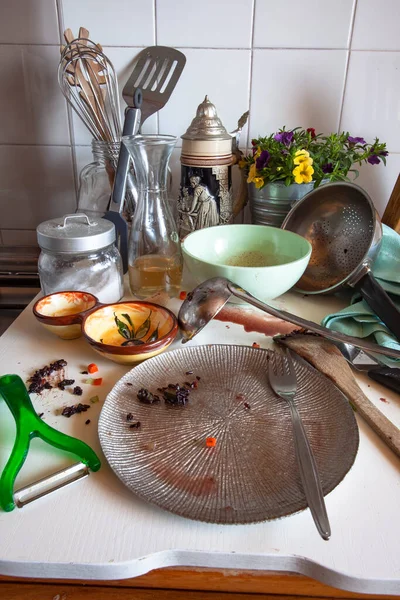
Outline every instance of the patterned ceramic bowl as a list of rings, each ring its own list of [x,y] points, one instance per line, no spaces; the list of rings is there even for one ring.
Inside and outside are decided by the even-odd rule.
[[[175,315],[168,309],[153,303],[138,301],[129,301],[105,305],[98,307],[85,316],[82,325],[83,335],[92,347],[100,354],[113,361],[127,365],[142,361],[158,354],[169,346],[175,338],[178,332],[178,324]]]
[[[33,312],[36,318],[46,329],[64,339],[74,339],[80,337],[82,333],[81,325],[84,315],[98,304],[98,299],[93,295],[89,293],[77,291],[64,291],[45,296],[39,299],[33,306]]]

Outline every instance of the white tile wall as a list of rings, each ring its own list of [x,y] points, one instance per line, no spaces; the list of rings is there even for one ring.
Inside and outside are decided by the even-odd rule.
[[[93,40],[102,44],[117,70],[121,89],[129,74],[135,56],[141,48],[157,43],[181,48],[187,57],[186,67],[168,106],[145,123],[144,131],[183,134],[192,118],[198,105],[208,93],[228,130],[232,130],[241,114],[250,107],[250,121],[240,140],[245,146],[253,136],[270,133],[279,127],[310,126],[325,132],[346,129],[369,140],[376,136],[389,143],[388,167],[368,165],[362,168],[358,181],[371,195],[381,214],[384,209],[400,168],[400,37],[398,31],[400,0],[309,0],[306,5],[288,0],[136,0],[0,0],[0,115],[0,244],[31,244],[35,241],[34,230],[39,222],[74,210],[76,205],[76,174],[91,159],[90,136],[67,108],[57,84],[57,66],[63,29],[70,27],[76,35],[80,26],[86,26]],[[180,170],[178,145],[170,162],[174,174],[173,195],[177,193]]]
[[[347,50],[266,50],[256,49],[253,53],[253,69],[250,114],[250,139],[276,130],[285,125],[287,129],[297,127],[313,127],[320,132],[327,133],[337,130],[338,126],[345,76]]]
[[[263,48],[267,47],[290,48],[347,48],[351,29],[351,22],[354,0],[308,0],[306,4],[300,6],[298,0],[286,0],[281,2],[274,0],[260,0],[256,2],[254,33],[254,47]]]
[[[357,5],[357,16],[354,27],[352,48],[363,50],[400,50],[400,38],[399,34],[400,12],[400,4],[398,0],[358,0]]]

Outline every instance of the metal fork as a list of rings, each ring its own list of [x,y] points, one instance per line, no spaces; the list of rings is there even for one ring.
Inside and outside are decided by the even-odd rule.
[[[315,461],[310,444],[294,400],[297,389],[297,380],[293,362],[288,348],[278,365],[275,354],[269,356],[269,383],[275,394],[287,401],[290,408],[292,421],[296,454],[301,478],[306,498],[317,529],[323,539],[328,540],[331,534],[330,526],[325,504],[324,497]]]

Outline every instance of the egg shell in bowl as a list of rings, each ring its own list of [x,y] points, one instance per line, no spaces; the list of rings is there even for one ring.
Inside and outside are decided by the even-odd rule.
[[[175,338],[178,332],[178,324],[175,315],[168,309],[159,305],[143,301],[130,301],[101,306],[89,313],[84,319],[82,325],[83,335],[95,351],[112,361],[127,365],[142,361],[158,354],[167,348]]]
[[[304,238],[296,234],[287,237],[286,233],[293,233],[278,228],[260,225],[238,225],[217,226],[198,230],[188,235],[181,244],[186,266],[198,283],[214,277],[225,277],[263,301],[271,300],[283,294],[293,287],[303,274],[311,257],[311,244]]]
[[[78,291],[64,291],[47,295],[39,299],[34,305],[32,310],[36,318],[46,329],[64,339],[75,339],[81,336],[81,324],[85,313],[95,307],[99,300],[90,293]]]

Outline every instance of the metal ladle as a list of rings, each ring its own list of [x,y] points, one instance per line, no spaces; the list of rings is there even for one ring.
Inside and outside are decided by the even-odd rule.
[[[219,277],[207,280],[189,292],[180,309],[178,316],[178,322],[184,339],[181,341],[184,343],[190,340],[212,320],[228,301],[232,295],[254,306],[271,315],[294,324],[337,342],[349,343],[365,351],[400,359],[400,351],[385,347],[357,338],[336,332],[285,311],[277,309],[259,300],[243,289],[227,279]]]

